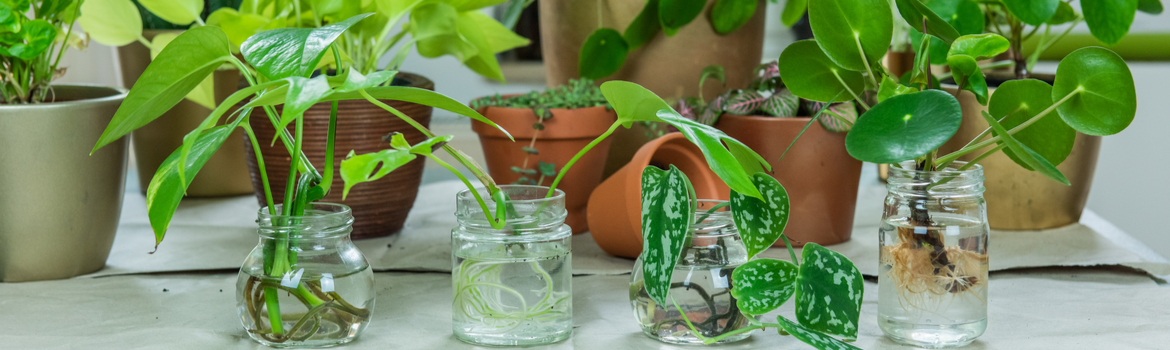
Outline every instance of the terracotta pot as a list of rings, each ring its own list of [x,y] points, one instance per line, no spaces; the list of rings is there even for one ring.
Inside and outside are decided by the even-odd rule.
[[[157,119],[133,132],[132,143],[136,161],[140,191],[144,194],[156,170],[168,156],[181,146],[183,137],[198,126],[212,112],[208,108],[185,99]],[[252,187],[244,157],[244,144],[237,142],[225,142],[208,161],[194,178],[186,192],[189,197],[229,196],[252,193]],[[151,61],[149,49],[136,41],[117,49],[123,84],[128,88],[136,82]],[[239,72],[234,69],[215,71],[214,76],[217,103],[236,91]],[[145,31],[144,35],[148,40],[165,31]],[[238,139],[244,136],[242,130],[236,130],[229,139]],[[221,118],[220,124],[226,122],[228,118]],[[169,31],[177,34],[182,31]]]
[[[337,174],[327,196],[322,201],[350,206],[355,220],[351,237],[357,239],[387,236],[401,229],[417,195],[425,160],[420,157],[376,181],[360,184],[351,189],[347,198],[342,200],[343,182]],[[340,163],[351,150],[359,154],[381,151],[390,147],[381,137],[394,132],[402,132],[409,143],[413,144],[426,140],[424,135],[392,114],[364,100],[348,100],[339,102],[334,162],[335,171],[340,168]],[[283,199],[291,158],[279,140],[273,147],[269,145],[275,134],[275,128],[262,114],[254,114],[249,122],[261,144],[261,149],[273,195],[278,203]],[[318,103],[305,112],[303,151],[318,169],[322,169],[325,158],[330,109],[330,103]],[[384,102],[409,116],[424,126],[429,125],[432,107],[399,101],[384,100]],[[244,137],[255,194],[262,206],[266,205],[260,176],[250,142]],[[433,82],[423,77],[407,73],[400,73],[394,78],[408,81],[410,86],[433,89]],[[294,132],[294,125],[289,125],[288,130]]]
[[[1078,133],[1071,153],[1067,159],[1057,167],[1071,182],[1071,186],[1066,186],[1037,172],[1026,170],[1014,162],[1001,151],[979,162],[984,168],[988,222],[993,230],[1037,230],[1060,227],[1078,222],[1086,205],[1094,175],[1102,137],[1086,135]],[[988,127],[988,123],[980,115],[988,108],[979,104],[972,93],[964,90],[958,97],[963,110],[963,121],[956,135],[940,149],[940,154],[946,154],[959,149]],[[973,152],[959,159],[970,160],[981,152]],[[954,86],[944,87],[948,92],[954,93]],[[995,88],[989,88],[989,93],[994,93]],[[1054,114],[1046,117],[1060,118]]]
[[[641,173],[648,164],[664,168],[670,165],[674,165],[686,174],[692,183],[699,199],[729,199],[730,188],[710,170],[700,150],[680,133],[675,132],[653,140],[641,147],[629,163],[599,185],[590,198],[587,213],[592,236],[599,246],[611,255],[622,257],[635,258],[641,253],[642,247],[641,222]]]
[[[810,117],[782,118],[723,114],[714,126],[730,136],[742,142],[765,158],[773,168],[773,176],[783,185],[789,194],[792,210],[784,232],[797,246],[811,241],[823,245],[835,244],[849,240],[851,236],[862,163],[849,155],[845,146],[846,133],[836,133],[825,129],[818,123],[813,123],[781,161],[780,157],[792,141],[809,122]]]
[[[551,109],[553,117],[544,121],[544,130],[540,131],[534,146],[539,151],[539,155],[527,155],[521,147],[527,147],[536,131],[531,126],[539,120],[531,109],[519,108],[486,107],[479,110],[482,115],[507,130],[515,139],[515,143],[497,129],[478,121],[472,121],[472,130],[479,135],[486,159],[486,165],[492,178],[500,184],[514,183],[521,175],[510,170],[512,166],[536,170],[539,161],[555,164],[558,172],[578,152],[599,136],[605,133],[617,118],[615,112],[604,107],[594,107],[574,109]],[[611,140],[605,139],[576,162],[558,185],[558,189],[565,191],[568,216],[565,222],[571,227],[574,233],[588,232],[589,226],[585,219],[587,202],[590,195],[600,182]],[[545,177],[539,185],[548,186],[553,182],[553,177]],[[539,176],[527,176],[533,180],[539,180]]]

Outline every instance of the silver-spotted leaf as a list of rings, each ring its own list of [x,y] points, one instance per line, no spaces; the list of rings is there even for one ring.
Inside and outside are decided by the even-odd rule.
[[[752,315],[762,315],[776,309],[792,297],[795,292],[796,280],[798,269],[796,265],[788,261],[771,259],[756,259],[740,266],[735,269],[732,276],[733,283],[731,293],[736,300],[736,304],[742,312]]]
[[[791,321],[781,316],[777,316],[778,322],[784,332],[786,332],[801,341],[814,347],[821,350],[862,350],[859,348],[851,345]]]
[[[751,179],[753,183],[762,195],[763,199],[745,196],[733,190],[730,196],[731,208],[733,219],[747,249],[749,259],[766,250],[774,244],[782,235],[788,221],[790,213],[790,199],[784,187],[774,178],[765,173],[754,173]]]
[[[847,257],[815,243],[808,243],[803,248],[796,295],[796,319],[804,326],[811,330],[856,340],[864,286],[861,273]]]
[[[692,190],[689,181],[681,171],[672,165],[669,170],[663,170],[653,166],[648,166],[643,170],[641,188],[643,250],[641,254],[643,275],[648,296],[661,305],[669,305],[668,297],[673,272],[682,250],[684,242],[688,237],[695,206],[690,194]]]

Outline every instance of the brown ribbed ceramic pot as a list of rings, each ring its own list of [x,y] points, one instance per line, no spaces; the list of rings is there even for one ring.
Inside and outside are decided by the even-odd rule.
[[[420,157],[376,181],[360,184],[351,189],[346,199],[342,201],[343,182],[337,174],[328,194],[322,201],[347,205],[353,210],[354,222],[351,237],[357,239],[387,236],[401,229],[417,195],[425,160]],[[381,151],[390,147],[381,137],[394,132],[403,133],[407,141],[413,144],[426,140],[424,135],[392,114],[364,100],[348,100],[339,102],[336,140],[334,154],[334,169],[340,169],[340,163],[351,150],[359,154]],[[275,135],[275,129],[266,118],[252,117],[249,122],[261,144],[261,150],[274,197],[278,201],[284,197],[285,184],[290,168],[291,158],[281,142],[268,146]],[[319,103],[305,112],[303,151],[318,169],[322,169],[325,158],[330,109],[330,103]],[[429,125],[432,107],[399,101],[382,100],[387,104],[406,114],[424,126]],[[266,204],[256,161],[250,142],[245,138],[248,162],[256,197],[262,206]],[[408,81],[406,85],[433,90],[434,84],[423,76],[400,72],[394,79]],[[289,125],[289,132],[294,131],[294,125]]]
[[[796,245],[812,242],[824,245],[835,244],[849,240],[851,236],[862,163],[849,155],[845,146],[846,133],[836,133],[825,129],[818,123],[813,123],[781,161],[780,157],[809,121],[810,117],[784,118],[723,114],[714,126],[742,142],[765,158],[772,167],[774,177],[783,185],[789,194],[792,210],[784,232]]]

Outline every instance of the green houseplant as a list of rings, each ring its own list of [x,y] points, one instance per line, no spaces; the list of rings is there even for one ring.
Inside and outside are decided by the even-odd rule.
[[[85,157],[86,151],[110,119],[126,93],[115,88],[81,85],[57,85],[52,82],[66,73],[66,67],[60,65],[61,58],[70,47],[84,50],[86,35],[73,27],[81,1],[14,1],[0,4],[0,59],[3,63],[0,76],[0,149],[0,173],[6,178],[2,187],[8,194],[0,198],[0,237],[6,248],[0,255],[0,281],[9,282],[66,278],[96,271],[104,266],[113,242],[120,215],[124,187],[127,144],[119,141],[91,157]],[[45,213],[51,213],[57,219],[45,220]]]

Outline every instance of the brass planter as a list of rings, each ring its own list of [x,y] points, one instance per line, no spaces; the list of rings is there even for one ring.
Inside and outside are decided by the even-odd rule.
[[[1094,175],[1102,137],[1086,135],[1078,133],[1071,153],[1067,159],[1057,167],[1070,180],[1071,186],[1067,186],[1050,179],[1038,172],[1027,170],[1016,164],[1001,151],[979,162],[984,169],[988,220],[991,228],[999,230],[1037,230],[1061,227],[1078,222],[1086,205]],[[980,115],[988,108],[979,104],[972,93],[964,90],[958,97],[963,110],[963,123],[954,137],[940,148],[940,154],[946,154],[959,149],[988,127],[988,123]],[[959,159],[966,161],[976,157],[980,152],[973,152]],[[944,86],[947,91],[953,93],[955,86]],[[989,93],[993,94],[995,89],[989,87]],[[1053,115],[1045,117],[1060,117]]]
[[[90,156],[90,152],[125,96],[124,91],[108,87],[61,85],[53,87],[57,102],[32,105],[0,105],[0,180],[0,253],[0,281],[11,282],[67,278],[96,271],[103,267],[111,249],[119,221],[124,191],[127,157],[126,137],[110,143]]]
[[[168,156],[181,146],[183,137],[198,126],[212,111],[208,108],[191,101],[184,99],[156,120],[134,131],[132,141],[137,164],[137,170],[140,191],[144,194],[156,170]],[[245,158],[244,143],[235,141],[243,138],[243,132],[237,128],[229,138],[230,142],[225,142],[208,161],[192,181],[185,194],[191,197],[207,197],[249,194],[253,191]],[[149,49],[139,43],[135,42],[118,48],[119,63],[124,86],[131,87],[142,74],[151,61]],[[238,71],[232,69],[215,71],[216,101],[220,101],[237,90]],[[144,36],[149,39],[165,31],[145,31]],[[222,125],[228,118],[221,118]]]

